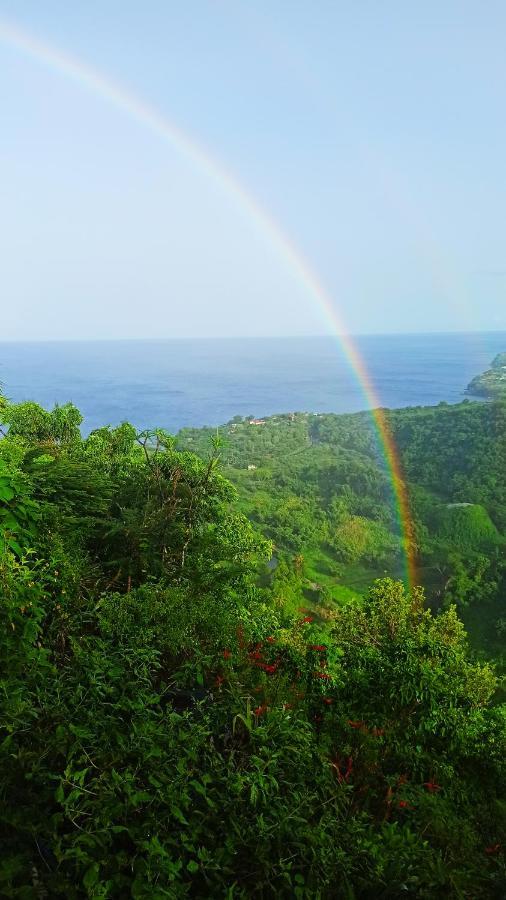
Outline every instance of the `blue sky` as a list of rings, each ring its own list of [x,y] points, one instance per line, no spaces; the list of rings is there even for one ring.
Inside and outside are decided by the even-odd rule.
[[[249,207],[191,160],[96,93],[0,39],[0,210],[2,339],[272,335],[325,333],[332,327],[297,270],[280,250],[279,232],[290,240],[323,284],[337,313],[351,333],[506,329],[506,54],[506,6],[492,2],[346,2],[319,0],[157,2],[0,0],[0,20],[93,68],[159,112],[239,182],[279,229],[278,238],[253,220]]]

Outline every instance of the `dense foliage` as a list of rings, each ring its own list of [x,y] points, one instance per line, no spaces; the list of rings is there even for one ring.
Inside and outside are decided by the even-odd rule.
[[[176,441],[163,431],[138,434],[128,423],[80,437],[80,413],[70,404],[48,413],[34,404],[1,403],[0,459],[0,896],[20,898],[181,898],[185,897],[248,898],[504,897],[506,709],[497,702],[497,678],[488,663],[472,658],[452,598],[472,604],[477,567],[485,557],[501,577],[503,479],[481,417],[493,417],[499,442],[502,410],[486,406],[392,414],[392,422],[415,495],[420,548],[433,566],[442,565],[448,547],[458,556],[449,578],[468,577],[466,588],[447,586],[440,612],[425,608],[423,591],[386,576],[373,582],[368,592],[346,591],[345,574],[362,565],[362,577],[400,563],[398,526],[392,513],[389,481],[365,417],[282,417],[264,426],[231,423],[227,446],[203,433],[187,432]],[[448,465],[444,486],[432,466],[443,449],[450,459],[463,459],[460,467]],[[310,585],[307,557],[313,552],[315,565],[327,567],[327,584]],[[478,477],[485,458],[491,466],[488,479]],[[240,497],[224,474],[233,474]],[[492,583],[485,566],[481,582]]]

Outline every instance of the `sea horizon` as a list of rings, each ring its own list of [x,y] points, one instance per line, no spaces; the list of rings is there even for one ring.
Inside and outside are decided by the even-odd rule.
[[[7,344],[58,344],[77,343],[81,344],[104,343],[170,342],[196,342],[280,340],[284,341],[299,340],[328,339],[333,340],[371,338],[431,337],[446,336],[506,335],[506,329],[464,329],[460,330],[437,330],[419,331],[351,332],[290,334],[276,335],[249,334],[229,335],[178,335],[172,336],[84,337],[10,338],[1,338],[0,347]]]

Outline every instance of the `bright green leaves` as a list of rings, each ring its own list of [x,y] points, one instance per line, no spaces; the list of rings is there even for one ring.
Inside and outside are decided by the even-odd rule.
[[[80,441],[80,426],[83,420],[79,411],[71,402],[61,406],[56,405],[50,413],[34,402],[28,401],[15,404],[6,404],[0,413],[0,421],[9,426],[9,435],[22,437],[29,443],[40,443],[45,442],[68,447]]]
[[[0,459],[0,536],[9,548],[20,556],[22,552],[22,545],[26,546],[34,537],[39,513],[38,506],[30,497],[30,490],[27,480],[21,473],[9,470],[5,464]]]

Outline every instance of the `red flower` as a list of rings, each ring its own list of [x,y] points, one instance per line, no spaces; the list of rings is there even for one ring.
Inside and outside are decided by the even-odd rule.
[[[230,659],[232,655],[231,651],[227,649],[223,650],[223,658],[226,660]]]
[[[216,678],[215,682],[217,687],[220,687],[221,685],[224,681],[224,677],[220,675],[217,675]]]
[[[262,654],[258,651],[253,651],[249,653],[249,655],[250,659],[255,660],[262,660]]]
[[[432,793],[438,792],[442,788],[437,783],[430,781],[425,783],[424,784],[424,788],[425,786],[427,790]]]
[[[329,680],[331,676],[327,673],[317,672],[313,672],[314,676],[320,678],[320,679]]]
[[[291,709],[293,708],[293,704],[288,702],[287,702],[283,704],[283,709],[286,710]]]
[[[381,736],[385,734],[385,729],[383,728],[373,727],[372,732],[371,732],[373,736],[377,737]]]
[[[402,809],[412,809],[413,807],[405,800],[400,800],[398,803],[398,807]]]
[[[277,666],[276,664],[273,664],[269,665],[263,665],[263,670],[269,674],[274,674],[277,670]]]
[[[316,651],[323,652],[327,649],[325,645],[308,645],[308,649],[311,650]]]
[[[305,623],[309,623],[313,622],[313,617],[311,616],[306,616],[301,620],[303,624]]]
[[[348,720],[348,723],[351,728],[355,729],[359,729],[366,728],[365,723],[361,721],[356,721]]]
[[[275,642],[275,638],[272,636],[267,637],[267,642],[271,643],[271,644]]]
[[[327,705],[332,705],[333,701],[332,698],[327,697],[323,697],[325,698],[322,698],[324,703]]]
[[[265,705],[261,705],[254,710],[254,714],[257,716],[261,716],[262,715],[267,711],[268,707]]]
[[[496,844],[486,847],[484,852],[489,855],[491,855],[499,852],[501,848],[501,844],[500,843],[496,843]]]

